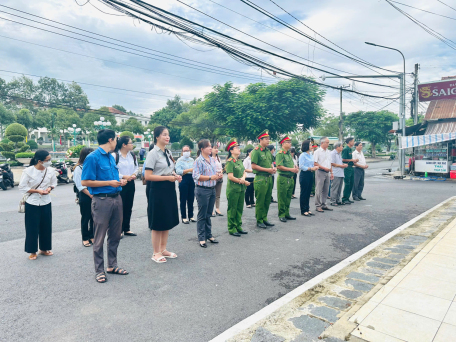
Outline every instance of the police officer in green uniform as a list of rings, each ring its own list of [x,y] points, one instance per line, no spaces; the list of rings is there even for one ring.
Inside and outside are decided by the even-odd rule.
[[[268,130],[264,130],[258,137],[260,146],[258,146],[252,151],[251,158],[253,172],[255,175],[254,186],[256,202],[255,213],[257,223],[257,227],[265,229],[268,226],[275,226],[267,220],[267,216],[271,200],[272,190],[272,175],[276,173],[276,169],[273,165],[273,156],[267,147],[270,141]]]
[[[241,152],[237,143],[234,139],[231,139],[226,149],[229,153],[225,168],[228,175],[228,183],[226,189],[226,193],[228,204],[227,218],[229,235],[239,237],[243,234],[249,234],[242,230],[242,216],[244,205],[245,188],[251,184],[245,180],[246,175],[243,163],[239,158]]]
[[[342,151],[342,159],[343,163],[348,165],[344,170],[344,188],[342,200],[342,204],[350,204],[354,202],[349,199],[353,188],[354,180],[354,168],[353,170],[354,163],[359,160],[352,158],[352,149],[354,145],[354,137],[350,137],[346,139],[346,147]]]
[[[282,222],[287,222],[287,220],[296,220],[296,218],[289,215],[289,210],[294,184],[293,176],[299,171],[298,167],[294,165],[293,159],[290,152],[291,144],[291,138],[285,136],[280,142],[282,149],[276,154],[276,163],[279,175],[277,179],[277,192],[278,202],[279,220]]]

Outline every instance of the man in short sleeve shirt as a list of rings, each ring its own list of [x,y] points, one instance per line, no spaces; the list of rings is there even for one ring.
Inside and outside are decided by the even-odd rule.
[[[344,188],[342,200],[342,204],[350,204],[355,202],[350,200],[350,196],[353,188],[354,180],[354,171],[353,166],[355,161],[352,156],[352,149],[354,145],[354,137],[350,137],[346,139],[346,146],[342,152],[342,162],[348,165],[344,170]]]
[[[114,130],[104,129],[98,132],[97,138],[99,146],[97,150],[88,155],[84,162],[81,179],[82,186],[86,186],[93,196],[92,203],[92,212],[94,228],[94,235],[93,252],[97,283],[105,283],[107,279],[104,268],[103,246],[105,237],[107,234],[108,262],[107,273],[125,275],[129,273],[117,266],[117,250],[121,236],[122,228],[123,211],[122,200],[119,194],[122,190],[121,186],[126,185],[126,180],[119,180],[119,172],[114,158],[110,152],[114,150],[117,142],[116,136]]]
[[[254,186],[256,202],[255,213],[257,223],[257,227],[265,229],[268,226],[275,226],[267,220],[267,216],[271,199],[273,185],[271,176],[276,173],[276,169],[272,166],[273,160],[273,156],[267,147],[269,144],[269,135],[267,129],[258,136],[259,144],[252,152],[251,156],[252,168],[255,175]]]

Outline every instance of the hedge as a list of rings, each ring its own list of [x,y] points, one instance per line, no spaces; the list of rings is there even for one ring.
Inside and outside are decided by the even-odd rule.
[[[31,152],[20,152],[15,155],[16,158],[33,158],[35,153]]]
[[[120,136],[120,137],[125,136],[129,136],[133,142],[134,140],[134,134],[132,132],[128,131],[125,131],[121,133]]]

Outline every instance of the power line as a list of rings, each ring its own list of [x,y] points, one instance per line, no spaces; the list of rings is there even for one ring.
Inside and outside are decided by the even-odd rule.
[[[64,26],[68,27],[105,38],[115,41],[141,48],[142,49],[153,51],[164,55],[178,58],[192,63],[196,63],[209,66],[208,70],[213,70],[212,67],[229,71],[231,73],[244,74],[251,75],[259,79],[259,76],[253,74],[242,72],[237,71],[232,69],[221,67],[214,65],[197,61],[167,53],[157,50],[131,43],[121,40],[86,30],[73,26],[62,23],[23,11],[15,9],[11,7],[0,4],[0,6],[4,7],[35,17],[58,24]],[[27,20],[34,22],[57,29],[92,39],[124,48],[128,48],[128,47],[118,44],[107,41],[102,39],[96,38],[72,31],[68,30],[48,24],[43,23],[38,21],[20,16],[16,14],[11,13],[4,11],[0,11],[1,12],[15,16]],[[138,49],[130,48],[130,49],[138,51],[142,53],[148,53],[143,51]],[[149,53],[148,54],[162,58],[164,57],[156,54]],[[182,63],[186,63],[175,59],[170,59]],[[196,66],[201,68],[202,66]],[[51,31],[50,31],[52,33],[56,33]],[[31,26],[35,28],[37,27]]]
[[[310,83],[317,84],[328,88],[337,89],[339,88],[329,85],[320,83],[308,78],[297,75],[275,66],[256,57],[251,56],[228,45],[219,39],[208,36],[205,31],[215,34],[220,37],[244,46],[256,49],[260,52],[264,53],[298,64],[307,66],[307,65],[294,60],[257,47],[227,35],[205,26],[189,20],[140,0],[129,0],[134,4],[140,6],[150,12],[151,14],[139,10],[122,1],[114,0],[100,0],[112,8],[129,15],[148,24],[157,26],[162,30],[172,33],[188,40],[211,46],[215,46],[226,52],[235,59],[249,65],[255,65],[268,71],[284,76],[298,78]],[[381,98],[381,97],[365,94],[361,94],[367,96]],[[153,22],[142,17],[150,18],[156,22]],[[313,66],[312,69],[321,70]],[[164,26],[158,23],[166,24],[168,26]],[[183,31],[176,31],[173,29],[179,29]],[[353,92],[350,89],[344,91]],[[192,37],[187,37],[188,33]],[[370,82],[360,82],[364,84]],[[329,72],[325,71],[330,74],[335,74]],[[390,86],[385,87],[396,88]]]
[[[439,0],[437,0],[437,1],[446,6],[456,11],[456,8],[452,7],[445,3]]]
[[[252,77],[242,76],[225,72],[221,70],[219,71],[215,71],[212,69],[203,69],[199,67],[195,66],[176,63],[161,59],[148,56],[133,52],[120,49],[105,45],[93,42],[79,38],[70,36],[64,34],[41,28],[31,25],[23,23],[17,21],[2,17],[0,19],[6,20],[14,23],[33,28],[65,37],[81,41],[106,48],[131,54],[137,56],[150,59],[159,61],[171,64],[185,67],[206,72],[227,76],[236,77],[241,79],[252,80]],[[260,77],[257,81],[263,81]],[[95,37],[91,39],[96,39]]]
[[[382,74],[379,72],[369,67],[370,66],[379,69],[391,72],[396,72],[391,70],[390,70],[379,67],[360,58],[344,49],[320,34],[301,21],[271,0],[269,0],[281,9],[310,30],[335,46],[353,56],[355,57],[350,56],[332,48],[325,44],[308,35],[300,30],[274,15],[264,9],[258,5],[249,0],[239,0],[242,2],[252,8],[258,11],[268,17],[295,32],[306,37],[311,40],[321,45],[358,63],[377,73]]]
[[[389,1],[408,7],[421,11],[435,15],[446,18],[453,20],[456,20],[456,18],[446,16],[422,9],[412,6],[396,1],[392,0]]]

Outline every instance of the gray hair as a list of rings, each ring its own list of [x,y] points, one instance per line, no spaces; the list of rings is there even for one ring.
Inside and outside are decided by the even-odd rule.
[[[328,137],[324,136],[320,138],[320,145],[323,141],[324,142],[325,139],[328,139],[329,141]]]
[[[340,142],[338,142],[334,144],[334,149],[336,149],[341,146],[342,146],[342,143]]]

